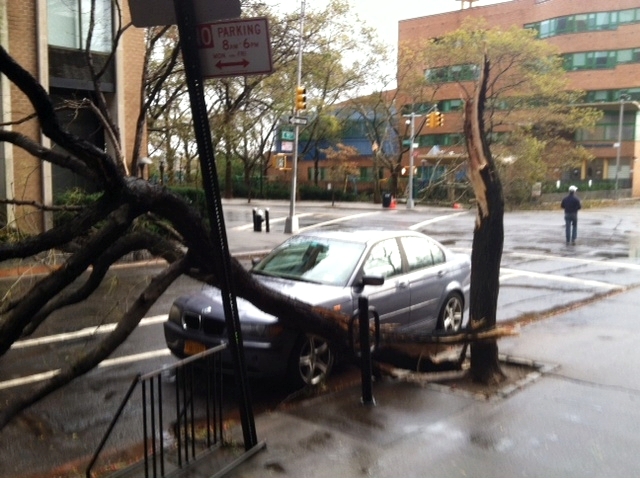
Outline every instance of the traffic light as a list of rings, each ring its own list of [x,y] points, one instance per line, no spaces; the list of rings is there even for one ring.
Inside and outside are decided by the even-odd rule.
[[[436,126],[436,113],[434,112],[432,112],[428,114],[427,120],[427,124],[428,128],[435,128]]]
[[[438,111],[435,111],[435,123],[437,127],[439,127],[443,126],[444,122],[444,118],[442,113]]]
[[[306,109],[307,105],[306,104],[306,88],[303,86],[297,86],[296,88],[295,105],[295,109],[298,110],[302,110]]]
[[[430,128],[436,128],[442,126],[444,123],[444,118],[442,113],[438,111],[434,111],[428,114],[427,122],[427,126]]]

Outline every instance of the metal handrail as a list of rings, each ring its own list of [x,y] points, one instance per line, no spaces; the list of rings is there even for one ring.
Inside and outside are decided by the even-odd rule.
[[[142,389],[144,452],[145,477],[148,477],[151,470],[153,476],[165,476],[166,471],[165,466],[166,460],[162,434],[164,423],[162,384],[162,376],[174,371],[176,378],[176,413],[177,461],[179,469],[196,457],[195,438],[195,411],[193,397],[193,371],[191,365],[206,361],[205,373],[207,377],[206,411],[206,448],[210,449],[222,440],[222,371],[220,355],[227,347],[225,343],[146,374],[139,374],[134,378],[104,435],[86,470],[86,478],[91,478],[91,472],[136,388],[140,384]],[[213,359],[213,370],[208,370]],[[158,432],[160,432],[160,439],[158,444]],[[213,426],[213,437],[210,433]],[[217,381],[212,384],[212,379]]]

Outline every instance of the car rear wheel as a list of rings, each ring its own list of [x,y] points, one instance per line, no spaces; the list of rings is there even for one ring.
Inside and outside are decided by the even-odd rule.
[[[293,386],[297,387],[310,386],[315,386],[325,381],[329,374],[333,366],[334,360],[334,355],[327,341],[321,337],[311,334],[300,336],[291,354],[289,369],[289,378]]]
[[[447,297],[439,315],[438,324],[438,329],[449,332],[457,332],[462,326],[464,309],[462,297],[457,293],[450,293]]]

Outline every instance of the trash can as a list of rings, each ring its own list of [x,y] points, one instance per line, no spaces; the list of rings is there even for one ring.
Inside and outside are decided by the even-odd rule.
[[[382,198],[382,204],[383,208],[388,208],[391,206],[392,200],[392,194],[390,193],[383,193]]]

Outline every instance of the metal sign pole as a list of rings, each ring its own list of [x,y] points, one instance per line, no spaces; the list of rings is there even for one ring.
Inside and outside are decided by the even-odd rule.
[[[217,272],[219,276],[230,350],[233,358],[235,376],[238,381],[238,398],[245,445],[245,450],[252,448],[258,443],[246,374],[246,366],[235,293],[232,286],[230,257],[222,208],[220,191],[214,156],[214,152],[204,95],[204,90],[196,34],[196,21],[193,0],[173,0],[179,32],[183,59],[194,124],[194,130],[196,137],[211,230],[211,239],[216,260]]]
[[[297,233],[299,230],[299,222],[295,212],[295,207],[297,191],[297,187],[299,135],[299,124],[296,120],[294,131],[294,143],[293,160],[290,206],[289,215],[286,219],[284,233]],[[301,0],[301,7],[298,44],[298,55],[297,86],[301,86],[302,58],[305,7],[305,0]],[[294,116],[298,113],[294,99]]]

